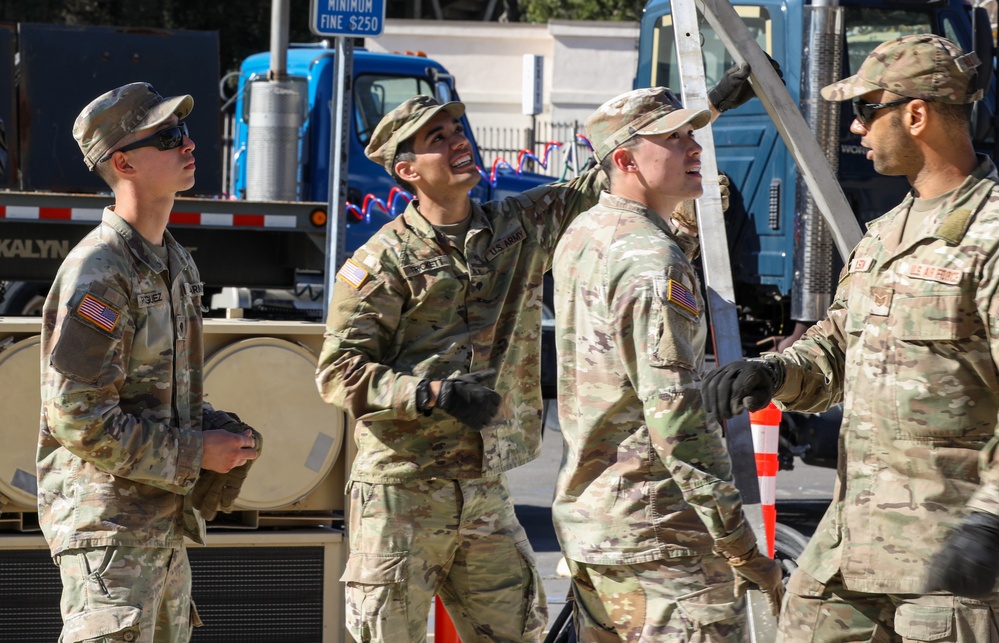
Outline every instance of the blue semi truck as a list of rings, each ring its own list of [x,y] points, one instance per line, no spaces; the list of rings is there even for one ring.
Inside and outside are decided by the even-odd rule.
[[[360,48],[353,52],[351,132],[347,140],[349,146],[347,251],[355,249],[386,222],[403,210],[407,199],[395,189],[397,185],[381,166],[365,158],[364,150],[374,129],[383,115],[411,96],[421,94],[436,96],[441,101],[458,100],[454,78],[437,62],[423,55],[376,53]],[[278,89],[283,93],[300,91],[303,111],[300,128],[289,128],[299,162],[285,178],[286,186],[297,200],[326,203],[328,199],[331,121],[329,107],[333,100],[335,51],[325,43],[291,46],[286,55],[287,80]],[[268,77],[273,65],[271,52],[250,55],[241,65],[236,96],[232,175],[232,195],[239,199],[253,198],[252,176],[264,174],[258,181],[277,182],[281,179],[265,173],[286,170],[264,160],[264,166],[256,173],[251,142],[255,116],[251,104],[259,95],[270,100],[269,87],[273,81]],[[528,172],[519,172],[502,165],[496,175],[485,177],[471,192],[472,199],[481,202],[503,198],[551,181],[550,177]],[[488,174],[466,115],[465,132],[471,141],[476,165]]]
[[[980,151],[996,156],[996,100],[994,28],[986,11],[961,0],[841,0],[837,1],[775,0],[733,0],[732,5],[760,46],[780,63],[788,93],[802,111],[826,155],[862,228],[898,203],[910,187],[904,177],[877,175],[857,135],[849,131],[853,116],[850,104],[825,102],[817,92],[822,86],[855,73],[868,54],[881,42],[903,35],[933,32],[952,39],[967,51],[975,50],[983,61],[978,80],[986,95],[976,106],[973,118],[975,142]],[[750,356],[778,348],[826,314],[842,263],[786,145],[759,100],[723,114],[712,126],[717,164],[731,179],[731,207],[725,218],[744,354]],[[681,86],[673,36],[670,0],[650,0],[641,21],[636,86]],[[795,454],[808,463],[835,466],[840,408],[820,416],[787,415],[782,429],[781,462],[784,468],[792,467]],[[711,87],[734,62],[710,24],[701,20],[700,31],[707,86]]]
[[[823,84],[854,74],[871,50],[883,41],[907,34],[933,32],[952,39],[968,51],[974,49],[986,63],[979,78],[987,92],[975,112],[975,140],[980,150],[996,155],[996,90],[992,25],[985,10],[960,0],[732,0],[732,4],[760,46],[780,63],[790,97],[800,106],[835,171],[861,227],[898,203],[909,187],[904,177],[888,177],[875,174],[857,135],[848,130],[853,117],[849,103],[826,103],[817,92]],[[770,339],[793,335],[795,322],[812,323],[825,315],[841,264],[827,232],[814,224],[817,219],[793,159],[758,99],[725,113],[712,125],[718,167],[731,177],[732,207],[725,216],[745,353],[752,354],[776,348]],[[670,0],[652,0],[646,5],[641,22],[636,86],[681,86],[672,30]],[[709,24],[701,20],[700,31],[707,86],[711,87],[734,62]]]

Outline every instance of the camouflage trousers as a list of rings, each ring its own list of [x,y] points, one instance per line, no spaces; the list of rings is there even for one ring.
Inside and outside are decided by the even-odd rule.
[[[846,590],[838,574],[827,583],[820,583],[798,568],[790,578],[779,622],[778,643],[848,643],[861,642],[884,643],[934,642],[945,643],[999,643],[998,596],[982,601],[940,594],[928,595],[909,594],[903,595],[873,594]]]
[[[190,640],[192,627],[202,625],[191,597],[191,570],[185,548],[163,549],[110,546],[99,548],[73,549],[62,552],[54,558],[60,570],[63,587],[61,602],[63,625],[59,643],[97,642],[164,643],[184,643]]]
[[[745,640],[746,600],[734,597],[734,575],[728,563],[719,557],[709,556],[668,559],[633,565],[598,565],[566,560],[572,575],[575,627],[579,641],[587,643],[615,643],[619,641],[685,643],[740,643]]]
[[[349,484],[350,507],[349,530],[350,556],[342,579],[346,584],[346,617],[348,630],[357,641],[425,642],[430,603],[435,594],[443,601],[463,643],[538,641],[548,620],[544,589],[536,570],[533,553],[525,532],[516,517],[505,475],[483,479],[414,481],[403,484],[373,484],[354,481]]]

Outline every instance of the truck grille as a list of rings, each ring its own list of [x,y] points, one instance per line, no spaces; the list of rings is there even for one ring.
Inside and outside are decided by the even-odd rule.
[[[193,572],[194,599],[205,626],[195,630],[192,642],[258,643],[321,642],[323,626],[323,547],[285,547],[231,547],[187,548]],[[0,642],[22,643],[57,640],[61,629],[59,606],[61,584],[58,571],[46,550],[0,550]]]

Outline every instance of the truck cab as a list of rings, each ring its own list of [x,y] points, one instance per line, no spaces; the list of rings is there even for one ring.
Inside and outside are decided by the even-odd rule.
[[[434,96],[441,102],[459,100],[453,78],[443,66],[421,54],[396,54],[374,53],[358,47],[353,54],[352,100],[353,104],[349,134],[347,251],[353,251],[390,219],[403,211],[411,195],[403,192],[381,166],[367,159],[364,150],[374,129],[384,115],[412,96],[422,94]],[[335,73],[335,51],[322,43],[290,47],[287,53],[287,76],[299,81],[306,95],[304,120],[299,135],[298,201],[328,202],[331,114]],[[248,175],[246,158],[250,129],[250,106],[256,83],[266,82],[271,62],[270,52],[249,56],[241,66],[236,97],[232,176],[232,197],[247,199]],[[466,114],[462,120],[483,179],[471,192],[472,199],[481,202],[506,197],[552,181],[550,177],[527,172],[518,173],[507,167],[499,167],[494,180],[487,173]]]
[[[793,159],[758,99],[726,113],[712,125],[718,167],[731,177],[732,205],[725,218],[745,351],[753,355],[761,349],[773,351],[775,344],[766,338],[789,335],[792,321],[815,322],[827,306],[841,265],[826,234],[822,265],[804,265],[801,260],[806,253],[801,233],[806,194]],[[838,4],[843,26],[835,39],[817,40],[809,28],[811,11],[820,9],[805,0],[732,0],[736,10],[763,49],[779,62],[789,94],[803,111],[826,104],[815,85],[816,68],[833,81],[853,74],[876,45],[893,38],[916,33],[937,33],[956,42],[968,52],[975,48],[988,63],[981,68],[992,76],[991,32],[985,20],[976,39],[975,21],[982,22],[983,11],[977,14],[967,2],[956,0],[841,0]],[[898,203],[910,187],[904,177],[877,175],[857,135],[849,131],[853,116],[849,102],[827,106],[832,117],[813,126],[821,145],[826,129],[830,143],[825,150],[862,228]],[[678,90],[681,86],[676,57],[669,0],[652,0],[647,4],[641,24],[636,87],[666,85]],[[710,25],[700,22],[707,87],[713,86],[734,63]],[[994,156],[995,83],[976,107],[976,145]],[[799,292],[795,279],[810,282],[810,292]],[[812,311],[811,315],[793,315],[792,310],[799,305]],[[803,305],[805,298],[819,298],[817,305]],[[988,48],[980,36],[988,31]]]

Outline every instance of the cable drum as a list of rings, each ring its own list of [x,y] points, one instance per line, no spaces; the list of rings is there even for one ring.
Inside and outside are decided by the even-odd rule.
[[[288,506],[305,498],[324,480],[336,462],[344,440],[344,413],[324,402],[318,393],[315,382],[316,356],[303,346],[287,340],[270,337],[255,337],[234,342],[213,353],[205,363],[205,398],[214,408],[236,413],[242,421],[256,428],[264,439],[264,449],[260,459],[253,465],[236,502],[237,509],[270,510]]]
[[[0,407],[3,411],[2,420],[3,447],[0,451],[0,493],[9,498],[14,505],[35,512],[37,505],[37,483],[35,462],[38,440],[41,404],[40,381],[40,335],[34,335],[16,342],[8,348],[0,350]],[[16,507],[8,506],[5,511],[12,511]]]

